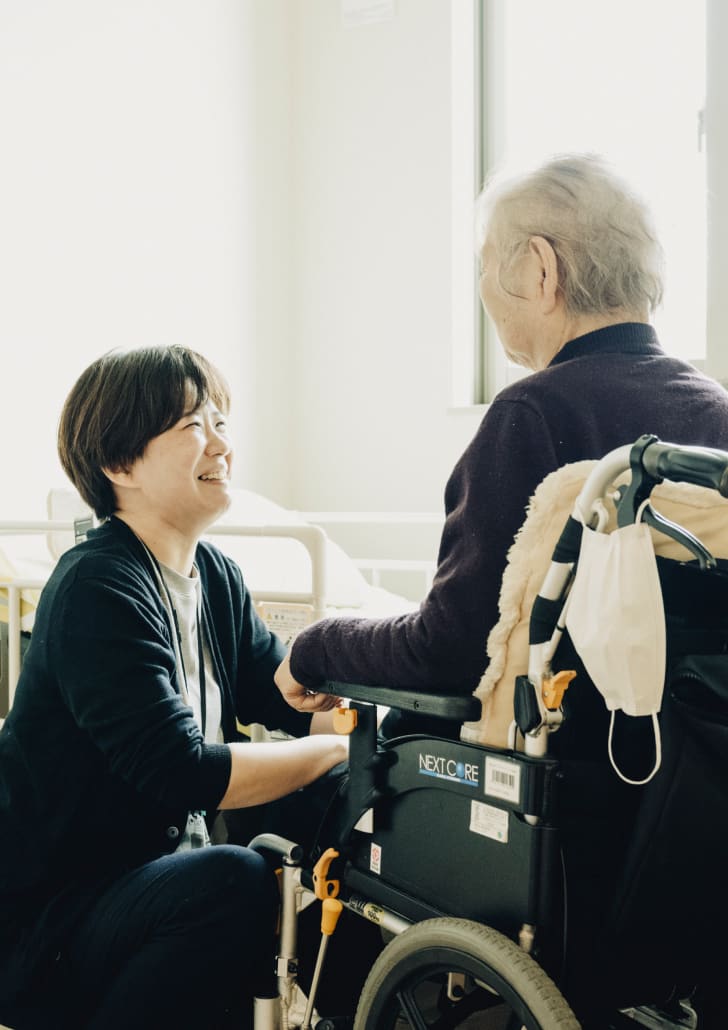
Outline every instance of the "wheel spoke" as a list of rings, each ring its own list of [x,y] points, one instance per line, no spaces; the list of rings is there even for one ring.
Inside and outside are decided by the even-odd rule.
[[[423,1006],[422,989],[426,981],[418,981],[401,988],[396,993],[396,998],[399,1005],[402,1023],[405,1019],[413,1030],[456,1030],[475,1013],[480,1013],[503,1004],[502,999],[491,995],[478,988],[455,1002],[447,1000],[442,992],[436,1005],[437,1015],[432,1000]],[[507,1030],[521,1030],[521,1021],[512,1015]]]
[[[436,1023],[430,1030],[447,1030],[447,1028],[457,1028],[469,1017],[477,1013],[482,1013],[503,1005],[502,998],[485,991],[478,987],[467,994],[456,1002],[447,1002],[447,1007],[443,1013],[442,1020]],[[520,1022],[517,1029],[520,1030]],[[512,1030],[509,1025],[508,1030]]]
[[[409,1023],[412,1030],[428,1030],[428,1024],[424,1021],[418,1005],[414,996],[414,992],[411,989],[408,988],[397,991],[396,996],[401,1008],[402,1012]]]

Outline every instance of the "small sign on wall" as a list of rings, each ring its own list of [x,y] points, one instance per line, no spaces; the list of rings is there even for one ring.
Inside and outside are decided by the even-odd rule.
[[[396,0],[341,0],[341,14],[343,26],[347,28],[356,27],[360,25],[392,20],[395,14],[394,5]]]

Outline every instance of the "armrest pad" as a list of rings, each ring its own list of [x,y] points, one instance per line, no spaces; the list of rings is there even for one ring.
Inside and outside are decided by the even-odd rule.
[[[406,688],[394,688],[343,683],[335,681],[327,681],[315,689],[322,692],[341,696],[357,701],[387,706],[391,708],[417,712],[421,714],[459,721],[475,721],[481,718],[481,702],[473,695],[427,693]]]

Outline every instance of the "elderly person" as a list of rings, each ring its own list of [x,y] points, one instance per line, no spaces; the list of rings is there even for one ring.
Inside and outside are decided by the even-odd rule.
[[[481,298],[508,356],[534,373],[501,391],[490,406],[476,434],[453,471],[445,491],[446,518],[433,586],[416,613],[380,620],[324,620],[301,632],[275,679],[293,707],[314,711],[324,696],[310,692],[324,679],[467,693],[474,689],[486,666],[486,639],[498,616],[499,589],[508,551],[524,518],[528,499],[547,474],[568,463],[596,458],[649,432],[670,442],[728,448],[728,397],[721,386],[663,350],[649,319],[662,299],[662,253],[647,207],[604,161],[595,156],[563,156],[551,160],[527,175],[487,185],[480,198]],[[390,736],[409,727],[425,729],[423,722],[392,712],[383,727]]]

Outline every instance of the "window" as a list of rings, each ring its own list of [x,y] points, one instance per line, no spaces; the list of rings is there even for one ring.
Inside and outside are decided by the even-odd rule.
[[[453,61],[453,103],[469,109],[475,131],[470,150],[454,128],[453,219],[465,218],[465,195],[470,187],[469,217],[472,221],[472,200],[492,166],[533,164],[559,151],[596,151],[604,154],[648,197],[667,256],[666,300],[654,320],[665,349],[720,375],[722,358],[716,347],[716,362],[706,340],[717,337],[708,270],[706,181],[710,182],[712,132],[706,136],[711,112],[707,90],[716,86],[705,73],[710,64],[707,49],[717,20],[728,21],[717,0],[613,0],[601,6],[577,0],[471,0],[453,22],[453,51],[472,53],[472,64]],[[506,361],[486,317],[466,299],[478,290],[471,229],[470,257],[466,257],[468,229],[453,230],[454,299],[454,331],[468,333],[469,346],[457,343],[455,393],[458,403],[486,403],[500,388],[524,372]]]

